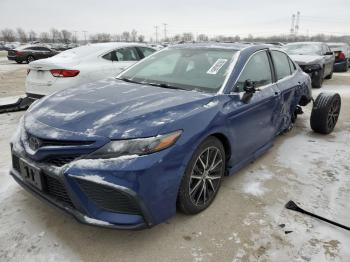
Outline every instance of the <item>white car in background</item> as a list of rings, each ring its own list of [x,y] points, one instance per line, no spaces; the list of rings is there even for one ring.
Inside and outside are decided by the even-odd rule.
[[[122,71],[133,64],[156,51],[156,50],[145,45],[133,43],[99,43],[97,44],[91,44],[75,48],[62,52],[55,56],[50,58],[39,60],[29,63],[28,73],[25,81],[26,94],[29,99],[37,99],[57,91],[77,86],[81,84],[87,83],[110,77],[116,76]]]

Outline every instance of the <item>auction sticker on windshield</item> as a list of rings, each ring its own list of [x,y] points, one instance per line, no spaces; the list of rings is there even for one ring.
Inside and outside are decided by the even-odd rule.
[[[227,61],[227,59],[218,59],[213,65],[207,72],[207,74],[217,74],[218,72],[224,65]]]

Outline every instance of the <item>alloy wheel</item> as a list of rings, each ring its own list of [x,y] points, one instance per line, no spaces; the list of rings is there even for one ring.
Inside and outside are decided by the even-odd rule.
[[[220,150],[217,148],[212,146],[205,149],[197,158],[191,172],[189,187],[189,193],[192,203],[198,206],[206,205],[209,202],[214,198],[220,184],[220,181],[223,173],[224,165],[223,157]]]

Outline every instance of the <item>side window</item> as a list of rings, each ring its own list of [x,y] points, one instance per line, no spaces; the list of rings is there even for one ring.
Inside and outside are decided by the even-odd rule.
[[[150,55],[155,52],[155,50],[150,48],[144,47],[138,47],[142,53],[144,57],[146,57]]]
[[[296,67],[294,63],[293,61],[292,63],[292,60],[288,58],[290,66],[290,67],[292,74],[296,71],[297,68]]]
[[[128,47],[126,48],[121,48],[115,51],[115,55],[118,61],[136,61],[140,60],[140,58],[138,54],[136,49],[133,47]]]
[[[243,89],[245,81],[248,80],[254,81],[257,87],[266,85],[272,83],[271,69],[268,57],[266,51],[260,51],[252,56],[246,65],[241,74],[236,84],[235,88],[235,92],[240,92],[244,91]]]
[[[291,71],[289,59],[286,54],[283,53],[278,51],[271,51],[272,57],[274,64],[277,76],[278,81],[279,80],[287,76],[291,75]]]
[[[45,47],[41,47],[41,50],[44,51],[52,51],[50,49]]]
[[[102,58],[107,60],[112,61],[112,56],[113,52],[110,52],[102,56]]]

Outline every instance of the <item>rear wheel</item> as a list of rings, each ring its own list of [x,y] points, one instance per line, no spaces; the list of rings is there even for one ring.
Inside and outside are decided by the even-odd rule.
[[[341,99],[339,94],[335,93],[320,93],[316,99],[314,103],[312,111],[310,121],[311,127],[315,132],[323,134],[328,134],[333,131],[338,119],[340,113],[341,105]]]
[[[28,56],[27,59],[27,63],[29,63],[35,60],[36,59],[32,56]]]
[[[210,137],[203,141],[199,146],[194,153],[187,167],[181,183],[178,195],[177,205],[181,211],[187,214],[195,214],[200,212],[207,208],[213,201],[221,185],[221,180],[224,175],[225,169],[225,152],[222,144],[216,137]]]

